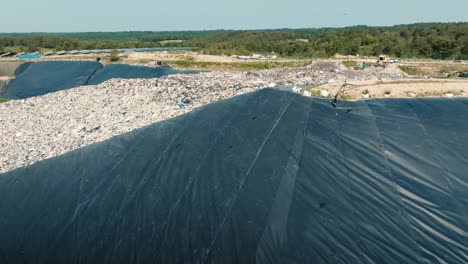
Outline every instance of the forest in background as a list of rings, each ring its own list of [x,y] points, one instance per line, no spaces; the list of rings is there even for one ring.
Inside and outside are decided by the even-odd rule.
[[[468,60],[468,23],[424,23],[422,24],[400,25],[388,27],[377,27],[359,26],[340,28],[296,29],[252,30],[241,31],[235,30],[157,32],[106,32],[72,33],[0,33],[0,51],[22,51],[31,52],[39,50],[51,50],[100,49],[131,48],[172,46],[191,46],[197,48],[200,53],[218,55],[250,55],[254,53],[269,54],[275,54],[285,57],[312,58],[326,58],[338,53],[345,55],[373,56],[384,54],[401,58],[422,58]]]

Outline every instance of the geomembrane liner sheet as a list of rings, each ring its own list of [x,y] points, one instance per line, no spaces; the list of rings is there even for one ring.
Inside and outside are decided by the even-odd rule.
[[[181,71],[173,69],[169,67],[156,67],[134,66],[123,64],[111,64],[104,67],[99,62],[85,61],[46,61],[37,63],[27,62],[22,64],[15,70],[15,79],[3,86],[3,92],[0,91],[0,98],[15,99],[22,99],[59,91],[85,85],[96,85],[113,78],[131,79],[134,78],[157,78],[168,75],[181,73],[188,74],[198,73],[200,71]]]
[[[382,99],[340,103],[340,108],[332,108],[328,100],[308,97],[270,89],[265,89],[209,105],[179,117],[165,121],[47,160],[0,175],[0,263],[344,263],[467,263],[468,195],[468,99]]]
[[[1,98],[14,99],[22,99],[67,89],[80,86],[85,85],[92,74],[93,74],[103,66],[99,62],[81,61],[75,61],[71,62],[65,61],[44,61],[46,62],[26,63],[26,67],[20,66],[15,74],[15,79],[12,79],[0,95]]]
[[[89,80],[88,84],[92,85],[96,85],[111,79],[116,78],[128,79],[143,78],[157,78],[168,75],[172,74],[183,73],[196,73],[196,71],[180,71],[173,69],[169,67],[155,67],[135,66],[124,64],[111,64],[102,68],[93,75]]]

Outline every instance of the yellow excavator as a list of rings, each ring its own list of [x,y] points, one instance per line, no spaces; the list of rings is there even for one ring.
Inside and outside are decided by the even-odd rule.
[[[380,66],[385,67],[389,64],[389,57],[386,55],[379,55],[378,58],[376,65],[376,66]]]

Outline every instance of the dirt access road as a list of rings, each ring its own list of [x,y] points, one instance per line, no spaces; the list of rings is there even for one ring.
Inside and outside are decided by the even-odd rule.
[[[417,79],[413,80],[409,79],[404,79],[402,80],[370,81],[352,81],[347,83],[352,84],[346,89],[350,89],[346,93],[346,98],[350,100],[356,100],[370,98],[400,98],[423,97],[468,97],[468,79]],[[339,90],[343,83],[333,83],[311,88],[312,92],[316,94],[323,90],[327,90],[332,96]]]

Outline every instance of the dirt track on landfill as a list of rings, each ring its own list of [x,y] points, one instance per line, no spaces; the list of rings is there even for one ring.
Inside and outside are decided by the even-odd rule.
[[[353,81],[349,82],[347,97],[355,100],[365,98],[369,98],[364,94],[367,89],[370,98],[383,98],[387,97],[394,98],[423,97],[468,97],[468,80],[458,79],[433,79],[423,80],[419,79],[415,80],[407,79],[402,80],[368,81]],[[343,83],[333,83],[314,88],[318,90],[327,90],[332,96],[336,93]]]

